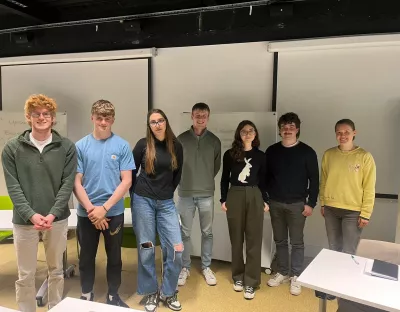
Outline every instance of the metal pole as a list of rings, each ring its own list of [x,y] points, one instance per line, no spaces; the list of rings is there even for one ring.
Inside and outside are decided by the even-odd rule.
[[[122,22],[126,20],[133,20],[168,16],[172,16],[190,14],[197,14],[207,12],[218,11],[256,6],[261,6],[274,3],[277,0],[259,0],[257,1],[251,1],[240,3],[229,4],[195,8],[157,12],[113,17],[92,19],[45,24],[0,30],[0,34],[30,31],[34,30],[55,28],[75,26],[116,22]]]
[[[320,298],[319,301],[319,312],[326,312],[327,306],[327,302],[326,298],[324,299]]]

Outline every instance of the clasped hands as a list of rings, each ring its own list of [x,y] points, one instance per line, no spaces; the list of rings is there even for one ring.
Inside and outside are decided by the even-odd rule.
[[[55,215],[51,214],[50,214],[45,217],[40,214],[36,213],[30,218],[30,220],[33,224],[35,229],[40,231],[51,230],[52,228],[52,224],[55,219]]]
[[[109,228],[108,221],[110,221],[111,220],[105,217],[107,212],[104,206],[92,206],[91,208],[87,209],[88,216],[93,225],[99,230],[105,230]]]

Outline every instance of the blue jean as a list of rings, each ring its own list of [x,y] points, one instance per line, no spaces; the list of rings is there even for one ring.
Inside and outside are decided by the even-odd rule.
[[[209,197],[179,197],[178,206],[182,225],[181,226],[181,232],[184,246],[183,257],[183,267],[190,269],[191,261],[190,257],[191,253],[191,232],[193,223],[193,219],[195,215],[196,207],[198,208],[199,217],[202,236],[201,241],[201,253],[202,269],[208,268],[211,264],[213,241],[212,227],[214,216],[214,196]]]
[[[175,247],[182,243],[178,214],[173,199],[163,200],[157,200],[141,196],[134,194],[131,204],[133,228],[136,234],[138,255],[138,294],[142,295],[155,294],[158,290],[158,285],[155,266],[155,256],[156,230],[160,240],[163,258],[163,274],[162,283],[160,291],[162,295],[168,297],[173,295],[176,290],[179,276],[182,266],[182,251],[176,251]]]

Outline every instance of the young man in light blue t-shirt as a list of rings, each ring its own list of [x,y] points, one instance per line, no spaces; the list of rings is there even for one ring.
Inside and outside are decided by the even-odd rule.
[[[116,306],[129,307],[119,297],[118,292],[121,282],[121,271],[122,267],[121,252],[122,238],[124,223],[124,206],[123,197],[130,188],[132,180],[132,172],[135,166],[129,143],[110,131],[115,119],[115,108],[109,101],[99,100],[93,104],[91,113],[94,126],[94,131],[77,142],[76,146],[78,157],[78,165],[74,188],[74,193],[79,202],[77,211],[78,217],[77,231],[78,239],[81,249],[79,265],[82,293],[81,299],[93,301],[94,295],[93,288],[95,276],[95,261],[100,235],[103,233],[107,259],[107,276],[108,286],[107,303]]]

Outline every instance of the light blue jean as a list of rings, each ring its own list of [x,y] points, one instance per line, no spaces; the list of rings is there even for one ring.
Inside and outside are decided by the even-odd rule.
[[[138,294],[143,295],[155,294],[158,290],[158,285],[155,266],[155,257],[156,231],[160,240],[163,258],[163,276],[160,291],[163,296],[168,297],[174,295],[176,290],[179,276],[182,266],[182,251],[175,251],[175,247],[182,243],[178,214],[173,199],[163,200],[156,200],[134,194],[131,204],[133,228],[136,234],[138,255]],[[148,243],[152,243],[150,247],[146,246]]]
[[[191,232],[193,223],[193,219],[195,215],[196,207],[198,208],[200,227],[202,235],[201,242],[201,253],[202,269],[208,268],[211,264],[213,244],[213,238],[212,227],[214,216],[214,196],[208,197],[179,197],[178,204],[178,208],[180,215],[182,225],[181,226],[181,232],[184,246],[183,257],[183,267],[190,269],[191,263],[190,254],[191,256]]]

